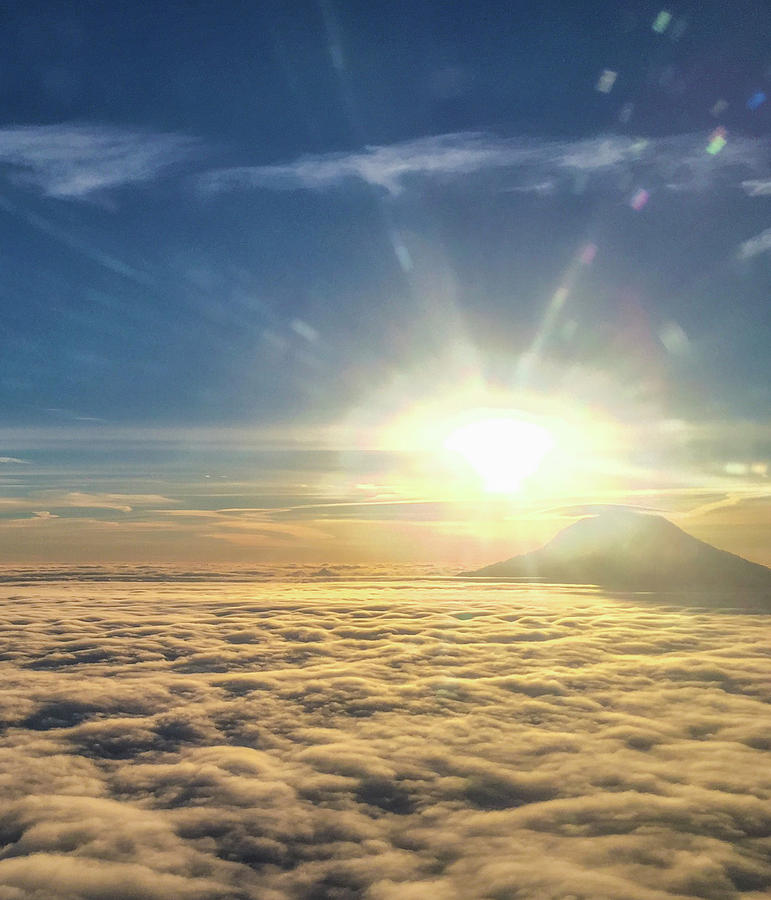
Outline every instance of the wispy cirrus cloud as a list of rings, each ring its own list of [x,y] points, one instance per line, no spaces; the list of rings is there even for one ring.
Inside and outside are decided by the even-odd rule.
[[[200,154],[202,144],[197,139],[174,133],[160,133],[89,124],[70,124],[11,126],[0,128],[0,164],[13,181],[31,184],[47,196],[79,200],[102,190],[150,181],[177,164],[187,161]]]
[[[737,255],[739,259],[748,259],[771,250],[771,227],[743,242],[738,248]]]
[[[750,196],[771,196],[771,179],[766,179],[764,180],[747,180],[742,182],[742,186],[747,194]]]
[[[410,179],[448,179],[491,170],[511,170],[511,189],[552,183],[552,179],[597,174],[637,175],[650,186],[658,185],[673,190],[697,190],[713,185],[716,180],[752,175],[757,178],[769,175],[766,140],[741,137],[732,138],[718,155],[707,154],[705,136],[692,134],[650,139],[644,139],[612,134],[568,141],[518,137],[504,138],[484,133],[472,132],[432,136],[390,145],[369,146],[353,152],[304,156],[287,163],[264,166],[245,166],[215,170],[200,176],[199,183],[206,194],[253,188],[280,190],[324,190],[355,179],[382,188],[394,195],[401,193]]]
[[[650,187],[665,187],[670,190],[695,190],[708,188],[723,179],[735,185],[737,177],[748,196],[763,196],[771,193],[768,142],[763,138],[731,137],[718,156],[707,154],[705,135],[691,134],[648,139],[612,134],[572,140],[552,140],[528,137],[506,138],[480,132],[464,132],[430,136],[388,145],[371,145],[355,151],[302,156],[286,163],[213,169],[198,176],[198,184],[206,194],[253,188],[277,190],[327,190],[355,179],[399,195],[412,179],[446,180],[496,170],[506,173],[509,181],[503,189],[550,194],[560,187],[561,179],[594,174],[635,175]],[[152,181],[182,163],[190,163],[204,155],[203,141],[186,135],[84,123],[0,127],[0,165],[9,179],[35,188],[47,196],[68,199],[83,199],[104,190]]]

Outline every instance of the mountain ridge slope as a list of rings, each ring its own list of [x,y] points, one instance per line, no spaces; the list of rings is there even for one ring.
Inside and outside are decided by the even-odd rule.
[[[461,577],[493,577],[533,579],[557,583],[588,584],[636,590],[659,590],[693,588],[747,588],[771,590],[771,569],[715,547],[692,536],[661,516],[624,510],[612,510],[579,520],[564,529],[545,545],[536,550],[474,570],[461,573]]]

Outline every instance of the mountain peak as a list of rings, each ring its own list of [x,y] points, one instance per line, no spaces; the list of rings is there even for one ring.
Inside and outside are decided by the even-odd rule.
[[[564,529],[542,548],[462,575],[473,577],[531,578],[556,583],[591,584],[633,590],[659,590],[697,588],[750,588],[771,590],[771,569],[714,547],[691,536],[664,517],[619,507],[603,509],[596,514],[581,518]]]

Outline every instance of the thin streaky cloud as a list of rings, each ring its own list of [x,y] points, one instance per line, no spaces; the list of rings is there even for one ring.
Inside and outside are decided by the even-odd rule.
[[[148,275],[129,265],[111,254],[106,253],[94,245],[77,237],[69,231],[29,211],[19,211],[19,213],[29,224],[75,251],[81,253],[98,264],[109,270],[146,286],[153,287],[153,281]],[[59,414],[64,414],[63,418],[73,418],[77,421],[89,421],[102,422],[106,420],[93,417],[78,416],[63,410],[50,410],[46,410]]]
[[[355,152],[304,156],[288,163],[264,166],[245,166],[214,170],[199,176],[199,185],[206,194],[253,188],[280,190],[324,190],[355,179],[383,189],[393,195],[401,193],[411,178],[438,179],[463,176],[488,170],[511,170],[526,177],[522,187],[529,188],[553,178],[597,173],[644,176],[648,187],[666,187],[676,175],[676,189],[700,190],[713,185],[717,176],[735,178],[737,174],[768,175],[767,142],[762,139],[736,137],[730,141],[719,156],[707,154],[704,136],[691,134],[649,139],[610,135],[570,141],[559,141],[530,138],[504,138],[476,132],[432,136],[390,145],[370,146]]]
[[[293,190],[298,188],[323,189],[354,177],[393,193],[402,191],[402,179],[412,175],[462,174],[511,164],[511,150],[498,145],[481,133],[440,135],[387,146],[369,146],[360,152],[305,156],[284,165],[252,167],[248,166],[216,170],[202,176],[201,183],[205,190],[215,192],[250,187]],[[531,156],[533,151],[520,148],[516,158],[525,163]]]
[[[771,179],[767,179],[763,180],[747,180],[742,182],[742,186],[747,194],[750,196],[771,196]]]
[[[6,456],[0,456],[0,464],[19,464],[28,465],[30,461],[21,458]]]
[[[82,254],[100,266],[148,287],[153,287],[153,280],[145,273],[129,265],[111,254],[106,253],[97,246],[78,237],[69,230],[61,227],[46,219],[11,202],[6,197],[0,197],[0,210],[19,217],[44,234],[60,242],[72,250]],[[46,408],[45,412],[55,414],[63,418],[78,421],[104,422],[106,420],[93,417],[80,416],[70,411],[56,408]]]
[[[771,250],[771,228],[769,228],[740,244],[737,255],[739,259],[748,259]]]
[[[137,507],[144,507],[171,504],[179,502],[160,494],[150,494],[77,492],[40,491],[28,497],[0,498],[0,511],[18,511],[39,509],[43,503],[51,509],[62,508],[85,509],[103,509],[124,512],[131,512]]]
[[[729,507],[746,506],[747,504],[763,500],[771,499],[771,492],[763,489],[759,489],[753,492],[740,492],[730,493],[714,501],[701,504],[683,513],[683,517],[700,517]]]
[[[0,164],[13,181],[32,185],[47,196],[70,199],[82,199],[103,190],[151,181],[171,167],[201,154],[201,143],[197,139],[174,133],[158,133],[89,124],[30,125],[0,128]]]

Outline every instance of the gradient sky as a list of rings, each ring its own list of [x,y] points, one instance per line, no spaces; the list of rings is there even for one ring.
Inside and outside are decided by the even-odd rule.
[[[422,2],[207,3],[188,0],[140,10],[135,4],[7,4],[0,39],[0,323],[0,561],[7,563],[429,562],[466,567],[537,545],[590,503],[628,503],[665,512],[697,536],[771,565],[771,354],[771,53],[768,3],[456,3]],[[557,453],[520,491],[493,495],[441,449],[451,424],[479,409],[517,414],[556,435]]]

